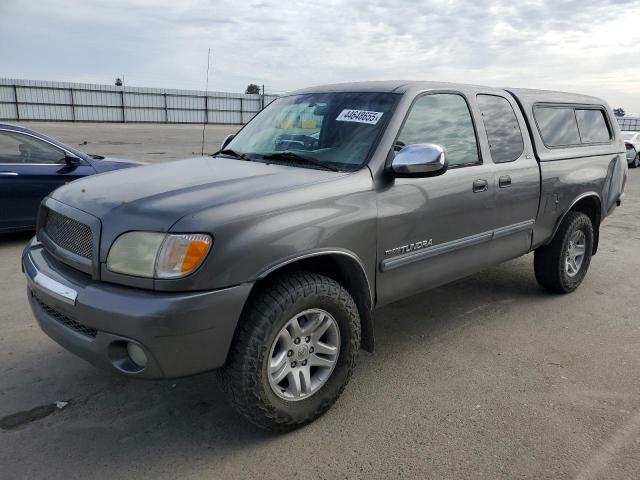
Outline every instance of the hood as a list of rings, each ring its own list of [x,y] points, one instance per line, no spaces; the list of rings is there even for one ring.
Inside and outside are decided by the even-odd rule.
[[[135,161],[136,160],[123,159],[108,157],[90,157],[90,161],[91,163],[98,173],[101,173],[120,169],[144,165],[146,164],[145,162]]]
[[[167,229],[183,216],[208,208],[288,190],[341,177],[344,173],[215,157],[200,157],[184,160],[148,165],[141,168],[123,169],[100,175],[86,177],[59,188],[51,194],[54,199],[84,211],[103,220],[103,228],[113,229],[113,223],[129,223],[121,226],[123,231],[143,228]]]

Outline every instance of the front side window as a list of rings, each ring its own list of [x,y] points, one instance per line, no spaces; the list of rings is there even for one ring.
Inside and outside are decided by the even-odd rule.
[[[492,158],[495,163],[501,163],[513,161],[520,157],[524,150],[524,142],[518,121],[514,111],[509,102],[503,97],[491,95],[478,95],[477,98],[489,144]]]
[[[388,93],[362,92],[337,92],[294,95],[280,98],[273,102],[238,133],[222,152],[239,154],[250,160],[291,163],[297,165],[313,167],[324,166],[342,170],[356,170],[365,164],[397,102],[399,95]]]
[[[64,163],[65,159],[65,152],[58,148],[31,136],[15,132],[4,131],[0,131],[0,163],[17,164],[55,164]]]
[[[611,137],[604,115],[604,111],[597,109],[576,109],[576,116],[582,143],[602,143],[609,142]]]
[[[534,111],[534,115],[540,131],[543,141],[546,146],[552,147],[581,145],[580,136],[573,107],[536,107]]]
[[[458,94],[446,94],[430,94],[420,97],[414,104],[404,124],[396,142],[396,147],[402,147],[413,144],[428,143],[439,145],[444,148],[449,166],[466,165],[479,163],[478,146],[474,127],[468,106],[464,98]]]

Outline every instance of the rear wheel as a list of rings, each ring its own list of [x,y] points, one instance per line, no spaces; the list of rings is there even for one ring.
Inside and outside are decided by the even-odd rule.
[[[330,278],[312,273],[298,272],[276,279],[252,299],[245,311],[226,366],[220,373],[230,402],[239,413],[257,426],[274,431],[288,431],[304,425],[316,419],[328,410],[342,393],[352,374],[360,344],[360,322],[356,305],[346,289]]]
[[[559,293],[568,293],[573,291],[581,284],[588,270],[592,254],[594,233],[592,222],[586,214],[572,211],[565,216],[554,238],[550,244],[536,249],[534,256],[534,268],[537,281],[545,288],[551,291]]]

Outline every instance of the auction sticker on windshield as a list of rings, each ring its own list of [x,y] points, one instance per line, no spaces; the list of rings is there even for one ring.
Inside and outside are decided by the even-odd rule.
[[[342,121],[362,123],[371,124],[376,124],[382,116],[384,112],[367,111],[351,109],[344,109],[336,119],[338,121]]]

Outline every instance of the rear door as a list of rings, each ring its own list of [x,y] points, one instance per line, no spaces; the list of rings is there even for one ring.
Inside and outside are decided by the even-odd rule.
[[[468,98],[459,91],[427,92],[415,100],[397,137],[397,149],[410,144],[427,143],[437,144],[445,148],[449,169],[441,176],[426,178],[396,178],[389,186],[377,192],[378,212],[378,250],[379,272],[377,279],[378,304],[384,304],[461,277],[486,266],[493,219],[491,210],[495,188],[491,163],[484,163],[479,149],[475,123],[470,111]]]
[[[508,94],[502,95],[493,92],[477,94],[476,98],[489,148],[489,153],[493,162],[493,171],[492,180],[495,193],[495,205],[492,213],[494,220],[492,240],[489,246],[489,255],[490,263],[494,264],[514,258],[528,252],[531,248],[533,228],[539,207],[540,187],[540,174],[524,119],[516,103]]]
[[[67,166],[65,161],[66,153],[63,149],[26,133],[8,130],[0,130],[0,206],[0,231],[34,227],[40,202],[48,194],[60,186],[81,177],[95,173],[93,167],[83,160],[79,166]]]

